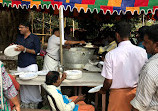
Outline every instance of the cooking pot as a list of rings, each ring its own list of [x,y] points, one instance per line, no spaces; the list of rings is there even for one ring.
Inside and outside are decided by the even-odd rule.
[[[88,63],[88,59],[91,59],[94,53],[94,50],[96,49],[92,49],[80,47],[75,47],[68,49],[64,48],[63,51],[63,63],[65,68],[74,69],[81,69],[86,65],[84,64]]]

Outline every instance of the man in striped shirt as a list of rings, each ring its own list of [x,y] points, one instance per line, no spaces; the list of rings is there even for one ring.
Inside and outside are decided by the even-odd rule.
[[[137,89],[136,96],[131,102],[131,104],[133,107],[132,111],[158,111],[158,25],[152,25],[154,26],[150,26],[146,33],[144,37],[144,45],[147,51],[147,53],[151,53],[153,55],[146,63],[143,67],[140,73],[140,76]]]

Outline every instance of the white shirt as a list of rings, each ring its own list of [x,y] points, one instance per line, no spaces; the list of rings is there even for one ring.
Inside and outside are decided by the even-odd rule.
[[[57,35],[52,35],[48,40],[48,45],[46,51],[50,56],[56,60],[59,60],[59,56],[60,42],[60,37],[55,36]],[[65,39],[63,43],[63,46],[66,41]]]
[[[145,62],[147,59],[147,54],[145,50],[144,49],[134,45],[129,41],[124,41],[120,43],[119,43],[118,47],[114,49],[106,54],[104,63],[101,75],[106,78],[108,79],[112,79],[112,83],[111,88],[116,88],[114,89],[121,88],[132,88],[137,86],[138,80],[138,76],[141,69],[145,63]]]
[[[56,104],[60,111],[73,111],[73,110],[75,107],[75,103],[73,102],[67,103],[69,104],[64,103],[62,95],[57,92],[57,87],[53,85],[46,85],[46,88],[48,92],[52,95],[55,100]],[[48,96],[48,98],[51,108],[52,106],[53,111],[56,111],[55,107],[51,98]]]
[[[158,53],[156,54],[150,58],[148,62],[146,62],[146,63],[143,67],[140,73],[140,76],[137,89],[136,96],[131,102],[132,106],[140,111],[158,111],[158,88],[157,90],[158,86]]]

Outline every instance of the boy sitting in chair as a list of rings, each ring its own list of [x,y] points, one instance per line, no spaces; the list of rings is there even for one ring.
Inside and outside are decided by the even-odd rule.
[[[85,96],[84,95],[78,96],[76,96],[69,98],[65,95],[62,95],[61,91],[56,87],[59,87],[62,81],[66,78],[66,74],[63,74],[61,79],[59,73],[56,71],[50,71],[46,76],[46,82],[45,80],[46,85],[46,89],[49,94],[50,95],[54,98],[55,104],[53,104],[53,102],[50,96],[48,96],[48,100],[53,111],[57,111],[58,108],[59,111],[95,111],[94,107],[92,105],[88,105],[83,101],[85,98]],[[57,107],[57,109],[55,108]]]

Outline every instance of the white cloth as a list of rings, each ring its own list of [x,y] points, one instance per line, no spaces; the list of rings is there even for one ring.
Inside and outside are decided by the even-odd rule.
[[[60,111],[73,111],[73,110],[75,107],[75,103],[73,102],[71,102],[67,104],[64,103],[62,95],[57,92],[57,87],[56,87],[53,85],[46,85],[46,90],[54,97],[56,104]],[[51,108],[52,106],[53,111],[57,111],[56,110],[51,98],[48,96],[48,100],[50,104]]]
[[[58,37],[54,35],[52,35],[48,40],[48,45],[46,50],[47,54],[48,52],[50,56],[56,60],[59,60],[59,56],[60,42],[60,37]],[[66,41],[65,39],[62,44],[63,46]]]
[[[59,61],[56,61],[50,57],[46,54],[45,58],[44,59],[43,70],[55,71],[59,71],[58,70]]]
[[[22,102],[27,104],[30,103],[38,103],[42,101],[42,98],[40,94],[39,86],[25,85],[21,85],[20,88],[20,92],[21,100]],[[38,67],[37,64],[33,64],[26,67],[27,68],[22,68],[18,67],[17,70],[19,72],[25,72],[34,71],[34,72],[38,71]]]
[[[116,88],[114,89],[121,88],[132,88],[137,86],[139,73],[141,69],[145,63],[147,59],[147,54],[145,50],[144,49],[134,45],[129,41],[124,41],[120,43],[119,43],[118,47],[114,49],[106,54],[104,63],[101,75],[106,78],[108,79],[112,79],[112,83],[111,88]]]
[[[143,67],[140,73],[140,77],[139,80],[136,94],[135,98],[131,101],[132,106],[140,111],[158,111],[158,53],[156,54],[150,58],[148,62],[146,62],[146,63]]]

